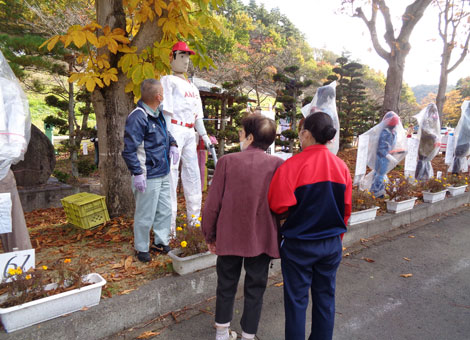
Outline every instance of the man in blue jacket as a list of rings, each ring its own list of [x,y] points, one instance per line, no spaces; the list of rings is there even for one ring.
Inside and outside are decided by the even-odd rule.
[[[134,219],[134,244],[137,254],[137,258],[142,262],[152,261],[149,253],[150,229],[153,229],[155,242],[152,248],[160,252],[166,253],[170,250],[169,241],[171,218],[171,207],[169,173],[170,169],[170,157],[175,164],[179,157],[177,143],[168,130],[162,112],[159,107],[163,99],[163,89],[159,81],[154,79],[145,79],[141,85],[141,100],[137,103],[137,107],[127,117],[124,136],[124,148],[122,155],[133,177],[132,186],[136,204]]]

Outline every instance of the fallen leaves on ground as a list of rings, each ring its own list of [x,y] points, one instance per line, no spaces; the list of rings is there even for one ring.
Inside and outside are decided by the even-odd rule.
[[[407,261],[411,261],[412,260],[406,257],[403,257],[403,259]]]
[[[411,277],[414,275],[410,273],[406,274],[401,274],[400,277],[407,278]]]
[[[279,287],[283,286],[283,282],[279,282],[279,283],[274,284],[274,286]]]
[[[66,258],[72,259],[71,266],[75,265],[77,259],[85,255],[89,257],[88,262],[92,271],[100,274],[108,281],[102,292],[103,297],[111,297],[115,294],[128,294],[139,286],[150,280],[164,276],[171,272],[171,259],[165,255],[153,256],[153,261],[149,263],[142,263],[134,258],[133,239],[133,220],[125,217],[116,217],[104,224],[91,229],[83,229],[66,223],[66,218],[63,208],[51,208],[38,210],[24,214],[29,231],[32,244],[36,252],[36,263],[51,267],[55,261],[62,261]]]
[[[365,257],[360,258],[365,261],[370,263],[374,263],[375,261],[375,260]]]
[[[156,336],[160,334],[160,332],[147,331],[143,333],[138,336],[137,339],[147,339],[151,337]]]

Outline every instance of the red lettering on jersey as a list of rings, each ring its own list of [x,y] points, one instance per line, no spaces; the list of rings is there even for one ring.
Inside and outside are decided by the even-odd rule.
[[[197,98],[196,94],[191,92],[185,92],[185,97],[188,97]]]

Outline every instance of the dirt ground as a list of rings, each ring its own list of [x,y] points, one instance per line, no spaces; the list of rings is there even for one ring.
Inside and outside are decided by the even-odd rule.
[[[38,210],[25,214],[25,216],[33,246],[36,250],[36,266],[45,265],[52,269],[59,262],[67,258],[72,260],[71,266],[77,265],[80,258],[87,257],[93,271],[102,275],[108,282],[103,291],[103,297],[110,297],[117,294],[126,294],[148,281],[167,275],[174,275],[169,257],[165,255],[153,255],[153,261],[148,264],[140,263],[134,255],[133,244],[133,219],[122,217],[115,218],[105,224],[92,229],[86,230],[67,224],[63,208],[53,208],[43,210]],[[350,149],[339,152],[338,156],[347,163],[352,174],[354,174],[356,155],[356,149]],[[432,161],[434,170],[446,172],[443,155],[439,155]],[[81,183],[99,182],[99,174],[97,170],[86,178],[78,178]],[[56,168],[64,172],[68,171],[68,160],[62,155],[58,160]],[[396,177],[403,172],[403,162],[390,173],[388,177]],[[380,207],[379,214],[386,212],[383,199],[376,201]],[[180,210],[183,215],[184,199],[180,193],[179,204]],[[178,221],[182,221],[183,217],[179,216]]]

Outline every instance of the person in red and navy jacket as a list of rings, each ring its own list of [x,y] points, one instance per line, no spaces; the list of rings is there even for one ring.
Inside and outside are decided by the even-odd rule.
[[[336,130],[333,126],[333,121],[325,112],[315,112],[307,117],[299,134],[302,152],[287,160],[276,172],[270,185],[268,198],[271,210],[276,214],[288,216],[280,231],[282,236],[280,252],[284,286],[285,324],[285,340],[305,340],[306,309],[308,305],[310,288],[312,293],[312,328],[309,340],[323,339],[332,339],[335,311],[335,299],[336,273],[342,257],[342,238],[351,213],[352,189],[351,175],[345,163],[327,149],[325,144],[335,136]]]

